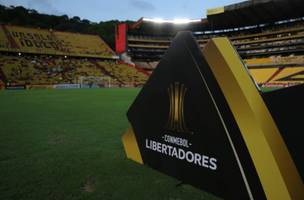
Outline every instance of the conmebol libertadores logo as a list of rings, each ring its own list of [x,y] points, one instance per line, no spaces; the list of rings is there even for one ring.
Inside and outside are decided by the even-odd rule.
[[[184,101],[187,90],[187,89],[184,84],[177,82],[170,84],[168,91],[169,100],[170,100],[168,121],[167,126],[166,128],[171,131],[180,132],[190,132],[187,127],[185,122],[184,115]]]

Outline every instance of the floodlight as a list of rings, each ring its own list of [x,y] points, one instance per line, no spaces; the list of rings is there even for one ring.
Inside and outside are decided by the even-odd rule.
[[[156,18],[152,19],[148,18],[143,18],[143,21],[146,21],[156,23],[166,23],[181,24],[186,24],[195,22],[199,22],[202,20],[198,19],[193,19],[195,20],[188,19],[184,19],[180,18],[179,20],[179,18],[171,20],[165,20],[161,18]]]

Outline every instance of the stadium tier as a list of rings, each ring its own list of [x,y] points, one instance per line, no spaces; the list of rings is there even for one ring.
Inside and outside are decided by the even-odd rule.
[[[240,55],[244,60],[257,83],[264,86],[287,86],[304,83],[303,73],[304,73],[303,63],[304,47],[304,18],[303,5],[300,0],[295,0],[292,4],[287,1],[274,1],[267,0],[263,1],[247,1],[223,7],[208,10],[206,19],[194,20],[184,24],[174,24],[174,21],[155,21],[142,18],[135,23],[126,27],[122,24],[118,25],[116,37],[116,49],[117,53],[127,54],[135,64],[151,72],[163,56],[169,47],[173,38],[178,31],[192,31],[193,35],[202,49],[210,39],[214,37],[228,37]],[[283,14],[274,8],[281,8],[285,10]]]
[[[287,56],[289,57],[273,56],[275,57],[259,58],[245,59],[244,62],[247,66],[251,75],[258,84],[267,87],[286,87],[304,83],[304,56]]]
[[[51,55],[75,56],[82,57],[107,58],[111,58],[115,57],[115,54],[99,36],[93,35],[89,35],[65,32],[60,32],[52,30],[29,28],[17,26],[1,25],[0,28],[0,51],[10,52],[42,54]]]
[[[30,56],[1,56],[0,65],[7,82],[10,84],[48,84],[71,83],[77,83],[79,76],[105,76],[100,69],[96,69],[96,66],[89,61],[85,59],[75,59],[71,58],[67,59],[54,58],[46,56],[38,56],[34,57]]]
[[[144,73],[146,72],[142,72],[134,67],[128,64],[122,63],[117,63],[106,61],[101,61],[103,62],[98,62],[99,65],[103,67],[106,71],[110,73],[110,75],[116,77],[119,81],[124,83],[128,85],[132,85],[136,86],[143,85],[146,81],[148,76],[149,75]]]
[[[4,82],[9,86],[22,85],[30,87],[35,86],[35,87],[42,86],[46,86],[58,84],[94,84],[100,87],[127,86],[140,86],[146,81],[147,75],[132,66],[126,64],[111,60],[106,61],[97,59],[85,58],[69,58],[40,55],[32,56],[25,55],[19,56],[5,55],[1,55],[0,60],[0,87],[4,88]]]
[[[296,22],[289,23],[284,26],[276,27],[273,26],[265,28],[259,33],[252,33],[253,30],[245,32],[239,32],[217,33],[205,35],[197,34],[194,33],[202,49],[211,37],[216,37],[228,36],[232,43],[236,48],[241,56],[244,58],[269,56],[270,55],[286,55],[294,53],[304,53],[304,24],[302,20],[301,22]],[[171,38],[166,37],[166,38],[154,36],[155,37],[128,35],[128,48],[130,56],[135,60],[159,60],[167,50],[171,42]]]
[[[117,61],[116,55],[99,36],[49,30],[36,29],[17,26],[1,25],[0,28],[0,88],[19,86],[21,85],[29,88],[38,87],[50,87],[57,84],[77,84],[88,87],[89,86],[108,87],[119,86],[123,87],[128,86],[140,86],[145,82],[148,76],[142,69],[137,69],[135,66],[126,64],[121,61]]]

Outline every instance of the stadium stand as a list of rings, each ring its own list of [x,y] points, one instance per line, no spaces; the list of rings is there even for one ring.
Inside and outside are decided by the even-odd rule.
[[[2,56],[0,60],[0,65],[5,76],[9,84],[47,84],[72,83],[76,83],[78,76],[100,76],[103,74],[94,68],[90,62],[80,59],[76,59],[72,58],[66,59],[56,58],[45,56],[18,56]]]
[[[197,20],[186,25],[176,25],[166,22],[154,24],[152,20],[145,20],[142,18],[137,22],[127,28],[126,53],[131,57],[133,61],[146,70],[152,71],[157,62],[159,61],[167,50],[175,34],[179,31],[190,30],[196,38],[202,49],[211,37],[228,37],[248,67],[251,74],[258,84],[264,86],[287,86],[304,83],[303,75],[304,71],[303,65],[304,45],[304,15],[303,8],[304,4],[299,0],[295,0],[291,3],[286,0],[266,0],[264,1],[246,1],[218,8],[208,10],[206,19]],[[279,7],[283,12],[278,12]],[[140,33],[141,27],[143,27]]]
[[[75,55],[82,55],[88,57],[97,57],[101,56],[105,58],[112,58],[112,57],[114,53],[100,38],[100,37],[93,35],[88,35],[72,33],[62,32],[55,32],[53,33],[59,40],[63,41],[67,45],[67,49],[71,52],[68,53]]]
[[[42,54],[52,55],[75,56],[83,57],[106,58],[113,58],[115,54],[105,43],[101,38],[95,35],[87,35],[74,33],[53,31],[53,30],[38,29],[15,26],[1,25],[0,32],[0,51],[15,52],[27,53]]]
[[[245,58],[252,56],[261,56],[271,54],[287,54],[291,52],[303,52],[304,26],[303,20],[302,22],[293,22],[284,25],[287,27],[281,27],[281,29],[276,28],[272,26],[267,28],[264,28],[261,33],[245,33],[243,32],[239,33],[237,32],[221,34],[210,34],[206,36],[197,35],[197,40],[202,48],[210,38],[214,37],[229,36],[229,38],[238,51],[241,56]],[[171,42],[171,38],[164,39],[163,37],[147,37],[130,35],[128,38],[128,47],[130,52],[130,56],[136,60],[144,59],[159,60],[162,56],[169,46]]]
[[[106,61],[102,61],[104,62],[98,62],[99,65],[103,67],[106,71],[110,73],[110,75],[114,77],[118,80],[126,85],[130,86],[134,85],[135,86],[140,86],[144,84],[147,79],[148,75],[144,73],[135,68],[135,67],[125,63],[117,63]]]
[[[105,61],[103,60],[87,58],[70,58],[47,56],[42,55],[32,56],[24,55],[20,56],[2,55],[0,59],[0,67],[4,77],[6,77],[1,79],[6,81],[9,85],[42,85],[65,84],[74,84],[79,83],[81,77],[100,78],[111,79],[111,86],[141,86],[147,79],[147,75],[135,68],[123,63],[117,63],[116,61],[110,60]]]
[[[286,87],[290,86],[304,83],[304,56],[290,56],[286,57],[276,56],[272,56],[274,57],[245,59],[244,61],[248,67],[251,74],[255,80],[259,85],[267,86],[282,87]]]
[[[147,75],[136,68],[117,61],[115,52],[113,52],[101,38],[95,35],[89,35],[74,33],[49,30],[6,25],[0,25],[0,88],[7,86],[16,86],[21,85],[30,88],[42,86],[46,87],[57,84],[91,84],[95,83],[101,86],[122,86],[138,86],[143,84],[147,78]]]

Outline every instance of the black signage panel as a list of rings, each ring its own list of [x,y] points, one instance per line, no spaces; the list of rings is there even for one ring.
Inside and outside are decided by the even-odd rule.
[[[127,157],[178,179],[227,200],[261,200],[265,199],[278,200],[299,200],[304,198],[303,183],[279,131],[269,111],[248,72],[230,43],[226,38],[215,39],[208,43],[202,51],[190,32],[181,32],[176,37],[161,61],[129,109],[127,114],[131,127],[123,137],[123,142]]]
[[[219,196],[229,199],[249,199],[253,192],[249,185],[245,171],[245,165],[240,160],[240,156],[247,156],[249,161],[249,154],[241,155],[237,152],[239,145],[232,142],[231,130],[235,131],[235,127],[227,127],[235,120],[227,112],[224,117],[229,115],[230,119],[224,119],[223,112],[230,111],[221,109],[227,104],[219,93],[219,89],[210,75],[210,69],[203,57],[199,48],[190,34],[181,33],[173,42],[170,48],[128,111],[128,118],[134,130],[139,146],[143,162],[153,168],[175,177],[188,183],[211,192]],[[265,199],[262,188],[260,190],[259,199]],[[257,182],[255,187],[259,187],[261,183]]]
[[[303,136],[302,131],[303,133],[304,96],[304,84],[278,90],[264,93],[262,94],[263,98],[279,128],[286,144],[300,174],[303,181],[304,181],[304,161],[303,157],[304,153]]]

